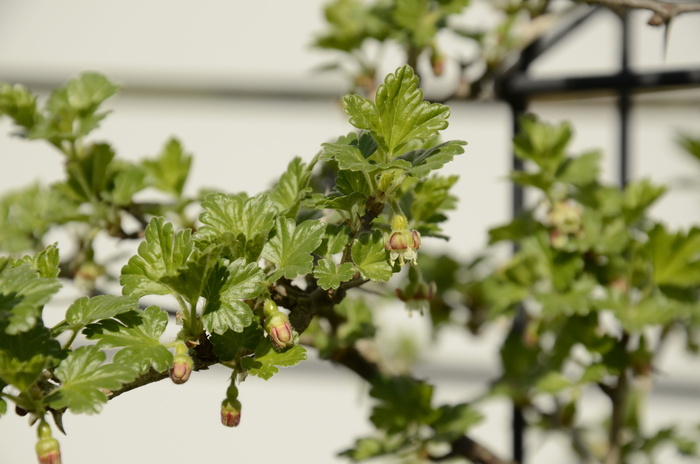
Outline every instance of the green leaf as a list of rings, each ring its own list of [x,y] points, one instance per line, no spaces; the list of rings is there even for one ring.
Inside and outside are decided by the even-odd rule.
[[[59,264],[60,264],[59,252],[57,243],[53,243],[34,256],[34,264],[41,277],[50,278],[57,278],[60,272]]]
[[[439,131],[448,127],[447,119],[450,114],[449,108],[443,104],[423,102],[423,92],[418,86],[418,78],[410,66],[404,66],[397,69],[395,73],[387,76],[384,82],[377,89],[375,101],[355,95],[349,95],[343,98],[345,112],[350,116],[350,123],[357,128],[369,131],[389,160],[398,155],[413,143],[424,143],[437,136]]]
[[[74,351],[58,365],[54,373],[62,385],[47,398],[48,405],[56,409],[67,408],[74,413],[96,414],[100,412],[102,407],[107,401],[105,390],[118,390],[123,384],[133,381],[136,376],[136,372],[128,367],[117,364],[103,364],[107,355],[94,346],[83,346]]]
[[[369,395],[380,401],[373,409],[370,419],[375,426],[390,433],[403,431],[415,424],[429,424],[435,421],[437,414],[432,408],[431,404],[433,392],[433,387],[427,383],[406,376],[386,377],[374,380]]]
[[[567,158],[558,168],[556,175],[559,181],[577,186],[582,186],[590,184],[596,181],[600,173],[600,165],[601,154],[597,152],[586,153],[574,158]]]
[[[179,274],[179,268],[185,265],[194,251],[194,243],[189,229],[182,230],[175,234],[173,224],[165,222],[163,217],[154,217],[146,228],[145,233],[146,240],[139,245],[138,254],[130,258],[127,264],[122,269],[120,281],[123,286],[123,293],[138,298],[147,295],[163,295],[173,293],[173,289],[162,280],[165,276],[171,277]]]
[[[272,343],[269,338],[263,338],[259,343],[255,351],[254,357],[246,357],[241,360],[242,368],[247,369],[250,374],[269,380],[275,374],[279,372],[278,367],[291,367],[307,359],[306,350],[301,345],[296,345],[282,352],[275,350]]]
[[[409,171],[413,177],[421,178],[427,176],[431,172],[439,169],[449,162],[453,160],[454,156],[464,153],[464,146],[468,142],[452,140],[430,148],[413,150],[399,157],[399,158],[410,162],[412,167]]]
[[[276,206],[277,211],[284,212],[287,217],[295,217],[302,199],[312,190],[308,185],[311,173],[307,165],[302,162],[301,158],[295,157],[289,164],[287,170],[282,176],[270,193],[270,198]]]
[[[87,325],[98,320],[110,318],[124,312],[138,310],[138,302],[131,297],[111,295],[101,295],[90,298],[86,297],[82,297],[77,300],[70,306],[66,312],[66,320],[67,325],[64,330],[79,331]]]
[[[202,295],[212,274],[216,268],[222,251],[222,245],[211,245],[202,250],[196,249],[189,258],[185,266],[181,266],[178,270],[177,274],[165,276],[161,278],[162,282],[181,295],[189,302],[194,305]]]
[[[352,258],[363,278],[378,282],[388,281],[391,277],[393,273],[392,267],[389,263],[389,259],[388,253],[384,246],[384,240],[380,231],[375,231],[371,234],[365,234],[353,243],[351,251]]]
[[[48,363],[50,358],[40,354],[34,356],[28,360],[20,360],[12,356],[8,353],[4,351],[0,351],[0,379],[6,383],[14,386],[22,392],[27,391],[37,380]]]
[[[71,159],[67,162],[66,167],[68,174],[68,178],[66,182],[57,186],[63,194],[79,202],[89,202],[101,197],[112,181],[113,173],[111,164],[116,154],[110,145],[102,143],[90,146],[83,157]]]
[[[166,143],[158,157],[152,160],[144,160],[143,164],[148,176],[149,182],[158,189],[162,191],[176,196],[181,197],[183,192],[184,186],[189,175],[192,159],[192,155],[185,153],[180,141],[172,137]]]
[[[666,189],[664,186],[659,186],[653,185],[649,180],[643,179],[629,183],[626,187],[623,194],[623,214],[627,223],[631,224],[642,218],[649,207],[665,193]]]
[[[318,248],[322,241],[326,225],[316,220],[308,220],[296,225],[294,220],[283,217],[277,219],[275,230],[276,234],[264,245],[261,256],[276,265],[277,269],[269,280],[276,280],[283,275],[290,280],[300,274],[307,274],[311,272],[313,267],[313,258],[310,253]]]
[[[438,416],[431,425],[435,431],[434,439],[442,441],[452,442],[460,437],[470,428],[483,420],[483,415],[472,408],[469,404],[462,403],[454,405],[444,405],[437,409]]]
[[[224,244],[230,249],[233,258],[246,257],[249,262],[257,261],[264,244],[270,231],[273,227],[276,214],[274,204],[268,195],[264,194],[249,198],[242,195],[228,195],[220,193],[214,193],[206,196],[202,204],[204,210],[200,217],[201,226],[194,237],[198,240]]]
[[[86,328],[85,333],[88,338],[98,340],[97,347],[106,348],[124,347],[115,353],[113,361],[118,364],[126,366],[141,374],[145,373],[151,368],[159,372],[166,371],[173,363],[173,354],[159,341],[168,324],[168,313],[156,306],[150,306],[143,311],[133,311],[116,315],[114,319],[103,320],[96,324],[92,324]]]
[[[538,380],[536,387],[539,391],[553,395],[558,393],[563,390],[572,386],[572,382],[560,372],[556,371],[550,371]]]
[[[262,284],[265,275],[255,262],[246,264],[245,259],[239,259],[226,265],[220,265],[213,273],[202,295],[207,301],[202,317],[202,320],[208,332],[222,334],[228,330],[240,332],[251,324],[253,320],[253,313],[249,306],[242,300],[254,298],[260,295],[265,290]]]
[[[254,351],[264,336],[264,331],[259,324],[253,323],[247,327],[241,332],[236,332],[232,330],[227,330],[220,334],[212,333],[209,338],[213,346],[214,352],[221,361],[230,361],[235,360],[240,353],[240,350],[247,350]]]
[[[521,132],[513,138],[515,153],[519,158],[535,162],[544,172],[553,175],[558,167],[565,157],[565,150],[572,136],[572,130],[568,122],[556,126],[540,122],[532,116],[525,116],[520,119]]]
[[[112,83],[105,77],[98,73],[86,72],[71,80],[66,84],[67,99],[70,106],[82,113],[92,112],[96,110],[99,105],[119,91],[119,86]]]
[[[328,224],[326,227],[324,237],[321,245],[315,252],[317,255],[325,257],[329,257],[335,254],[342,252],[349,241],[349,227],[345,224]]]
[[[109,193],[109,200],[118,205],[125,206],[130,205],[133,201],[133,196],[146,187],[145,176],[146,178],[146,172],[141,166],[129,164],[120,168],[114,177],[114,183],[113,187]]]
[[[344,263],[340,266],[332,260],[327,258],[319,261],[314,269],[313,274],[318,280],[318,284],[325,290],[332,288],[337,290],[341,283],[350,280],[354,274],[354,266],[350,263]]]
[[[31,129],[40,115],[37,114],[36,103],[37,97],[24,87],[20,85],[16,85],[0,84],[0,115],[6,115],[13,119],[16,124],[25,129]]]
[[[56,278],[41,277],[33,265],[23,264],[15,268],[7,266],[0,271],[0,322],[7,320],[8,324],[5,328],[5,334],[15,334],[32,329],[40,318],[42,308],[61,287],[60,281]]]
[[[653,278],[656,283],[661,286],[667,285],[672,286],[697,286],[700,282],[700,228],[692,228],[687,233],[681,232],[674,234],[668,232],[661,224],[657,224],[649,233],[649,239],[646,246],[649,252],[653,269]]]

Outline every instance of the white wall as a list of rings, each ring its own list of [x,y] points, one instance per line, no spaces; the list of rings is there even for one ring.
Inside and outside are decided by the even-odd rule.
[[[114,110],[94,136],[112,141],[121,157],[132,158],[155,154],[170,135],[177,135],[195,158],[190,191],[210,186],[228,191],[258,192],[283,170],[292,155],[310,159],[322,143],[351,130],[333,97],[301,100],[245,97],[245,91],[277,93],[287,88],[294,92],[342,93],[345,87],[339,77],[314,75],[311,68],[331,58],[308,47],[314,32],[321,30],[321,1],[199,2],[154,0],[142,1],[35,0],[31,2],[7,1],[0,3],[0,80],[33,83],[59,83],[85,69],[99,70],[125,85],[125,91],[108,104]],[[351,443],[351,437],[370,431],[365,387],[350,374],[321,362],[309,361],[266,382],[253,378],[240,387],[244,408],[242,425],[233,431],[219,425],[218,408],[227,384],[224,368],[196,374],[182,387],[163,382],[117,398],[99,417],[67,416],[65,421],[69,435],[61,439],[65,463],[92,463],[97,452],[102,463],[218,461],[255,462],[334,462],[333,455]],[[426,239],[427,245],[467,257],[485,247],[486,229],[509,218],[508,186],[510,115],[505,105],[494,103],[455,103],[447,137],[468,140],[467,153],[457,159],[446,171],[462,175],[456,190],[463,202],[446,227],[453,240],[445,244]],[[684,156],[672,141],[678,129],[700,133],[699,93],[695,91],[638,98],[633,114],[632,173],[666,183],[682,177],[697,179],[700,167]],[[437,383],[438,398],[465,401],[477,395],[498,370],[497,345],[502,335],[496,327],[479,340],[455,333],[428,356],[418,369]],[[616,67],[616,19],[603,14],[537,63],[532,75],[545,76],[570,71],[586,73],[611,71]],[[616,112],[610,99],[534,103],[533,110],[549,121],[571,120],[576,130],[574,151],[600,147],[608,154],[616,153]],[[37,179],[47,182],[61,177],[61,159],[46,146],[6,137],[11,128],[4,119],[0,124],[0,193]],[[699,65],[700,18],[688,16],[674,24],[665,61],[661,58],[659,31],[645,27],[643,16],[636,19],[634,33],[639,45],[633,55],[633,65],[644,69]],[[0,419],[0,463],[32,462],[35,437],[24,421],[11,413]],[[509,454],[509,406],[496,400],[483,409],[489,420],[475,430],[474,435],[505,456]],[[700,190],[671,192],[654,211],[658,216],[677,226],[698,223]],[[700,405],[697,397],[658,395],[652,403],[648,414],[654,423],[691,417]],[[697,380],[697,361],[675,354],[666,354],[664,385],[681,387]],[[534,435],[529,442],[532,462],[565,462],[556,440],[545,443]],[[191,88],[187,95],[129,93],[129,87]],[[400,316],[401,325],[424,334],[425,320]],[[611,181],[617,176],[613,157],[606,159],[606,174]],[[662,462],[683,462],[670,456]],[[591,405],[601,404],[593,394]],[[273,432],[275,442],[264,437]]]

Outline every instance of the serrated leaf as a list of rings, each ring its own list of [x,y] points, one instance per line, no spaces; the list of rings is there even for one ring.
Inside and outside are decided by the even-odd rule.
[[[185,299],[195,305],[201,295],[202,295],[212,273],[215,269],[219,261],[222,250],[222,245],[211,245],[202,250],[196,249],[189,258],[185,266],[180,267],[175,275],[171,275],[162,277],[161,281],[177,292],[185,297]]]
[[[568,158],[558,167],[556,176],[560,182],[568,183],[577,186],[584,186],[592,183],[596,181],[600,173],[600,164],[601,154],[598,152],[589,152],[574,158]]]
[[[145,176],[146,178],[146,172],[141,166],[128,164],[119,169],[114,177],[114,183],[113,187],[109,193],[109,199],[115,204],[125,206],[132,203],[134,195],[146,187]]]
[[[448,127],[447,119],[450,114],[449,108],[443,104],[423,102],[423,92],[418,86],[418,78],[410,66],[404,66],[397,69],[395,73],[388,75],[383,83],[377,89],[375,101],[355,95],[349,95],[343,98],[345,112],[350,116],[350,123],[357,128],[370,131],[373,137],[389,159],[402,154],[402,150],[411,144],[417,142],[423,143],[437,136],[439,131]]]
[[[17,267],[5,267],[0,273],[0,322],[4,321],[8,322],[4,332],[8,334],[15,334],[32,329],[40,318],[42,308],[61,287],[60,281],[56,278],[41,277],[33,265],[23,264]]]
[[[314,252],[320,256],[329,257],[342,251],[343,251],[349,240],[349,227],[345,224],[328,224],[326,227],[324,236],[321,246]]]
[[[57,243],[53,243],[34,256],[34,263],[37,270],[38,270],[41,277],[50,278],[57,278],[60,272],[59,263],[60,265],[59,252]]]
[[[318,284],[325,290],[332,288],[337,290],[341,283],[350,280],[354,274],[354,266],[350,263],[337,264],[331,259],[323,258],[325,259],[320,260],[313,271],[314,276],[318,279]]]
[[[411,167],[409,173],[414,177],[421,178],[426,176],[432,172],[441,168],[446,164],[454,159],[454,156],[464,153],[464,146],[467,142],[455,140],[443,143],[430,148],[414,150],[398,157],[411,163]]]
[[[37,114],[36,105],[37,96],[23,86],[17,85],[0,84],[0,115],[6,115],[13,119],[17,125],[26,129],[31,129],[36,121],[40,116]]]
[[[380,401],[373,409],[370,419],[375,426],[390,433],[404,430],[414,424],[430,424],[436,419],[437,414],[432,408],[431,404],[433,391],[433,387],[427,383],[403,376],[374,379],[369,395]]]
[[[228,330],[232,330],[236,332],[241,332],[253,322],[253,313],[249,306],[242,300],[254,298],[260,295],[265,290],[261,284],[264,279],[264,274],[255,262],[247,264],[244,259],[239,259],[226,266],[221,264],[212,274],[202,295],[207,301],[202,317],[205,328],[211,333],[222,334]]]
[[[378,282],[388,281],[391,277],[393,273],[392,267],[389,263],[389,257],[384,245],[384,240],[380,232],[375,231],[371,234],[365,234],[353,243],[351,251],[352,259],[363,278]]]
[[[173,225],[167,222],[161,217],[154,217],[146,228],[145,233],[145,241],[138,246],[138,254],[130,258],[127,264],[122,269],[120,281],[123,286],[123,293],[138,298],[147,295],[163,295],[173,293],[173,291],[162,279],[167,276],[171,277],[177,275],[180,267],[184,266],[194,251],[194,243],[189,229],[182,230],[175,234]]]
[[[275,280],[283,276],[291,280],[298,275],[310,273],[313,267],[313,258],[310,254],[318,248],[321,243],[326,225],[316,220],[308,220],[296,225],[294,220],[283,217],[277,219],[275,228],[276,233],[265,245],[262,251],[261,256],[276,265],[277,269],[269,280]]]
[[[647,244],[653,268],[653,277],[657,285],[684,286],[697,286],[700,281],[700,229],[692,228],[687,233],[681,232],[674,234],[667,232],[663,226],[659,224],[649,233],[649,240]]]
[[[159,155],[154,160],[144,160],[143,165],[148,175],[150,183],[158,189],[162,191],[179,197],[182,195],[184,187],[189,175],[192,161],[192,156],[185,152],[179,140],[172,138],[167,141]]]
[[[214,352],[221,361],[230,361],[235,359],[239,354],[240,349],[254,351],[264,336],[264,331],[259,324],[253,323],[241,332],[236,332],[232,330],[228,330],[220,334],[214,333],[210,334],[210,340],[213,346]]]
[[[65,330],[78,331],[90,323],[103,319],[107,319],[124,312],[137,310],[139,308],[136,300],[130,297],[111,295],[101,295],[90,298],[86,297],[82,297],[75,301],[67,310],[65,320],[67,325],[63,326],[61,331]]]
[[[108,401],[104,391],[119,389],[123,384],[133,381],[136,377],[136,371],[125,366],[117,364],[103,364],[107,355],[94,346],[83,346],[74,351],[58,365],[54,373],[62,385],[47,398],[47,404],[56,409],[67,408],[74,413],[94,414],[99,413],[102,407]]]
[[[30,388],[40,376],[44,368],[48,365],[49,358],[43,355],[38,354],[28,360],[20,360],[13,357],[4,351],[0,351],[0,379],[6,383],[12,385],[23,392]]]
[[[86,72],[81,74],[76,78],[70,80],[66,86],[68,104],[80,112],[90,112],[95,110],[99,105],[119,91],[119,87],[111,82],[101,74],[92,72]]]
[[[246,257],[248,261],[257,261],[268,234],[274,225],[274,219],[277,213],[274,204],[267,194],[263,194],[250,198],[243,195],[228,195],[220,193],[214,193],[206,196],[202,204],[203,212],[200,217],[202,225],[194,236],[198,240],[208,241],[212,243],[221,243],[230,248],[233,258]]]
[[[80,158],[70,159],[66,164],[68,178],[66,182],[57,186],[65,195],[79,202],[90,202],[101,196],[108,189],[108,185],[112,179],[113,173],[111,167],[115,154],[111,146],[105,143],[88,146],[85,154]]]
[[[279,181],[270,192],[270,198],[275,205],[277,211],[284,212],[287,217],[294,217],[298,210],[300,202],[311,189],[308,185],[311,173],[306,164],[302,162],[301,158],[295,157],[289,164],[286,171],[281,177]]]
[[[483,420],[483,415],[474,409],[469,404],[463,403],[454,405],[444,405],[437,409],[437,418],[431,425],[435,431],[434,439],[451,442],[463,435],[468,429],[477,424]]]
[[[173,363],[173,354],[159,341],[168,324],[168,314],[157,306],[150,306],[143,311],[133,311],[116,315],[115,319],[105,320],[87,327],[85,333],[89,339],[98,340],[97,347],[106,348],[124,347],[114,354],[113,362],[126,366],[142,374],[152,368],[159,372],[166,371]]]
[[[264,338],[259,343],[255,351],[254,357],[246,357],[241,360],[242,367],[248,370],[248,373],[262,378],[268,380],[275,374],[279,372],[278,367],[291,367],[307,359],[306,351],[304,347],[296,345],[282,352],[275,350],[272,343],[269,338]]]

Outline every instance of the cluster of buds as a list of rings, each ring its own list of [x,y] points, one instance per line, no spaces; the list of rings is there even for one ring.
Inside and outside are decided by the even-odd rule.
[[[227,390],[227,396],[223,401],[221,405],[221,421],[224,426],[229,427],[235,427],[239,425],[241,417],[241,404],[238,398],[238,388],[232,383],[230,387]]]
[[[281,312],[274,301],[267,299],[264,304],[264,308],[265,322],[264,327],[274,346],[279,350],[283,350],[292,346],[296,343],[298,335],[293,329],[286,314]]]
[[[550,242],[553,247],[560,249],[564,247],[568,244],[570,238],[579,236],[582,232],[582,220],[583,212],[581,207],[576,203],[569,201],[560,201],[553,204],[548,214],[549,223],[551,227],[550,236]]]
[[[35,448],[39,464],[61,464],[61,459],[60,448],[59,443],[52,435],[51,429],[48,423],[42,420],[38,427],[38,439]]]
[[[390,234],[385,234],[384,241],[385,249],[390,251],[391,264],[393,265],[398,258],[401,267],[408,261],[417,264],[417,251],[421,246],[421,238],[419,232],[415,230],[409,230],[406,217],[402,214],[397,214],[392,219],[392,229]]]
[[[176,384],[183,384],[188,380],[193,370],[193,360],[189,355],[187,345],[183,342],[178,342],[175,348],[175,355],[173,361],[173,365],[170,371],[170,379]]]

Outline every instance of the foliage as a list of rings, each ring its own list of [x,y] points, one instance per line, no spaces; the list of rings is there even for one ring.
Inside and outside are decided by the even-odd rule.
[[[404,253],[385,240],[388,231],[410,235],[413,260],[420,245],[419,234],[439,236],[445,210],[453,207],[449,189],[455,179],[444,179],[433,173],[463,151],[464,141],[436,142],[439,132],[448,125],[449,107],[424,101],[418,78],[408,65],[387,76],[374,101],[353,94],[344,99],[345,109],[357,131],[326,145],[309,164],[294,158],[273,188],[258,195],[211,193],[200,199],[186,197],[184,189],[192,159],[177,140],[168,140],[160,155],[138,162],[121,161],[107,142],[93,142],[87,138],[106,115],[100,105],[119,89],[101,74],[84,73],[53,92],[42,108],[27,88],[5,85],[0,88],[0,114],[11,117],[23,138],[45,140],[55,147],[65,160],[65,180],[47,187],[33,186],[22,192],[11,192],[1,200],[3,228],[0,249],[24,258],[0,257],[0,372],[3,412],[8,400],[46,429],[49,414],[60,429],[64,412],[95,414],[111,398],[170,375],[175,383],[185,383],[191,372],[218,363],[232,369],[231,384],[225,394],[226,425],[238,425],[240,405],[236,384],[250,374],[269,380],[283,367],[293,366],[306,359],[306,348],[299,343],[300,333],[306,346],[325,346],[324,355],[333,356],[335,348],[354,349],[354,341],[374,331],[369,313],[363,308],[365,324],[359,332],[347,325],[339,336],[336,330],[357,320],[353,314],[365,306],[345,296],[356,286],[387,282],[402,269],[389,255]],[[411,421],[433,427],[435,440],[445,440],[470,427],[476,417],[462,406],[432,408],[428,394],[425,417],[403,417],[391,403],[381,414],[380,426]],[[95,237],[140,241],[136,251],[117,275],[109,275],[107,262],[95,262]],[[65,318],[50,328],[43,324],[43,309],[67,279],[72,279],[87,293],[65,309]],[[61,245],[44,243],[50,227],[69,227],[78,240],[75,254],[60,254]],[[142,202],[140,192],[148,188],[160,190],[168,199],[162,203]],[[370,374],[374,382],[406,382],[406,401],[411,401],[412,381],[380,376],[379,370]],[[119,281],[122,295],[101,294],[104,280]],[[168,297],[170,304],[144,307],[139,302],[153,295]],[[187,216],[187,205],[202,201],[199,221]],[[167,326],[176,320],[181,326],[175,339],[164,338]],[[388,402],[387,389],[376,383],[373,395]],[[401,216],[402,231],[392,231],[392,217]],[[323,318],[332,322],[324,332],[317,322]],[[431,214],[409,205],[429,205]],[[276,311],[275,301],[290,315]],[[306,279],[306,287],[298,286],[298,278]],[[433,186],[440,185],[440,194],[436,198]]]

